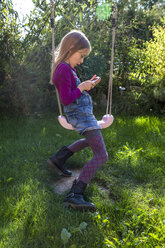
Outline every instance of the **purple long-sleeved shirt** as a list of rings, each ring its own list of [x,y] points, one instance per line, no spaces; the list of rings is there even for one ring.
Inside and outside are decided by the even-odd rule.
[[[60,63],[57,67],[53,76],[53,82],[55,86],[58,90],[59,94],[60,94],[61,102],[66,106],[70,104],[75,101],[75,100],[81,96],[81,92],[79,88],[77,88],[76,83],[76,78],[73,74],[72,70],[74,70],[76,73],[75,69],[71,68],[70,65],[69,65],[65,63]]]

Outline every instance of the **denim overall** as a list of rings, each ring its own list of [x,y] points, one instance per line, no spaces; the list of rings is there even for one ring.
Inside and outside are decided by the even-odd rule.
[[[80,94],[82,95],[72,103],[66,106],[64,106],[64,112],[66,116],[68,122],[73,126],[74,130],[78,132],[81,136],[85,131],[88,131],[96,129],[101,129],[101,127],[99,126],[95,117],[93,114],[93,106],[92,99],[88,92],[84,91]],[[76,80],[76,85],[78,86],[81,82],[79,78],[77,77],[76,73],[72,70],[74,76]]]

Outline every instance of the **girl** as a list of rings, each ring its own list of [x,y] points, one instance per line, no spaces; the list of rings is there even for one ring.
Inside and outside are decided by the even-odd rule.
[[[87,185],[101,166],[106,162],[108,157],[100,129],[101,129],[93,113],[93,109],[92,100],[89,92],[101,79],[94,81],[96,75],[91,78],[93,79],[81,82],[76,73],[75,67],[83,63],[84,57],[90,54],[91,48],[90,43],[86,36],[81,31],[73,30],[65,35],[55,53],[55,59],[52,71],[52,80],[59,93],[66,117],[68,121],[79,134],[84,136],[84,138],[76,141],[68,147],[64,146],[48,160],[48,163],[54,166],[63,173],[64,176],[71,176],[71,171],[67,170],[65,165],[65,161],[76,152],[80,151],[89,145],[93,152],[93,157],[82,169],[78,179],[74,181],[72,186],[69,192],[64,199],[64,205],[69,207],[70,206],[77,209],[84,209],[95,210],[95,206],[93,203],[85,201],[83,194]]]

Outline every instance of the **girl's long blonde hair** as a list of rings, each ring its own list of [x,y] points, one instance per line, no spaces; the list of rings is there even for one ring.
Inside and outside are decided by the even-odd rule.
[[[59,63],[60,63],[63,61],[64,61],[74,54],[74,53],[78,51],[78,50],[87,49],[88,53],[89,54],[91,50],[90,42],[89,41],[85,34],[79,30],[72,30],[64,36],[55,51],[55,58],[52,64],[51,73],[51,84],[53,81],[53,76],[56,69]]]

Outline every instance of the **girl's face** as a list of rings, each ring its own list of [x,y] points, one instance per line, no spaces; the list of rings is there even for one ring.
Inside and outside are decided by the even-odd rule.
[[[66,62],[73,68],[77,66],[78,65],[82,64],[84,60],[84,56],[85,58],[89,53],[90,52],[86,49],[81,49],[83,50],[79,50],[70,56],[65,62]]]

